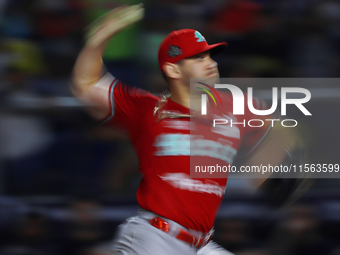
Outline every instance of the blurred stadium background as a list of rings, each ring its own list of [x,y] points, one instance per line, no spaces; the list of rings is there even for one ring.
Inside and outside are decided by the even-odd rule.
[[[158,93],[167,88],[157,66],[157,46],[169,31],[184,28],[193,28],[201,31],[209,42],[228,41],[229,49],[216,58],[222,77],[303,77],[338,78],[340,74],[340,0],[143,0],[0,0],[0,230],[0,254],[66,254],[109,254],[110,241],[118,224],[137,210],[135,195],[139,180],[137,159],[125,138],[99,126],[86,115],[81,104],[72,98],[69,88],[72,66],[84,42],[83,37],[87,25],[107,11],[119,5],[143,2],[146,10],[145,19],[117,36],[106,51],[104,60],[107,67],[114,75],[130,84]],[[280,213],[260,199],[253,197],[251,185],[247,180],[231,179],[217,219],[215,240],[237,255],[290,254],[340,254],[340,179],[317,179],[307,193],[290,209]],[[340,88],[336,84],[329,93],[320,83],[306,89],[320,89],[320,96],[313,97],[307,107],[313,114],[311,118],[300,119],[298,131],[306,145],[310,163],[339,163],[340,147],[340,113],[339,108]]]

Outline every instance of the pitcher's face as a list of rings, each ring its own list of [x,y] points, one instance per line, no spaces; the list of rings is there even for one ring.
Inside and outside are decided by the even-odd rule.
[[[219,78],[219,74],[217,66],[217,62],[212,59],[210,55],[210,52],[205,52],[198,54],[189,58],[183,59],[179,65],[179,69],[180,69],[182,75],[182,79],[184,79],[185,83],[190,83],[190,78],[211,78],[209,79]]]

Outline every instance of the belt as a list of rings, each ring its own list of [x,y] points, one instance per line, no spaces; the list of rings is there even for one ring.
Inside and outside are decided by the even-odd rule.
[[[201,247],[206,245],[210,240],[214,231],[213,230],[209,231],[206,235],[199,237],[196,235],[194,235],[187,231],[182,229],[178,229],[177,231],[170,231],[171,227],[171,224],[165,220],[159,217],[155,217],[149,220],[149,221],[151,225],[161,230],[166,233],[170,233],[175,237],[178,239],[190,244],[191,246],[195,246],[198,250]]]

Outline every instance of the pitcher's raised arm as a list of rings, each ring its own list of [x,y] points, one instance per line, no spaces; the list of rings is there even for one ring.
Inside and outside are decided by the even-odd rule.
[[[105,50],[107,41],[116,34],[129,25],[142,19],[144,14],[144,10],[141,4],[139,5],[125,6],[116,8],[95,21],[88,27],[86,36],[87,40],[77,59],[73,69],[71,90],[74,95],[86,103],[90,105],[89,110],[90,114],[97,120],[103,119],[110,112],[110,107],[108,93],[112,77],[110,74],[106,74],[106,71],[102,61],[102,56]]]

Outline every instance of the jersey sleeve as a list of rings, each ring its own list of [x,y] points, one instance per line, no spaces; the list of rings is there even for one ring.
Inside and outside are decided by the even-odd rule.
[[[247,105],[245,107],[245,124],[246,122],[245,128],[244,135],[242,139],[241,147],[239,152],[241,156],[247,156],[251,154],[259,145],[264,139],[271,129],[279,119],[276,113],[268,115],[256,115],[250,111]],[[255,109],[260,110],[266,110],[269,108],[267,103],[263,100],[259,98],[254,97],[252,102]],[[247,95],[244,97],[247,98]]]
[[[146,91],[141,89],[130,86],[112,76],[112,75],[108,73],[98,82],[105,82],[107,87],[109,85],[108,94],[108,98],[110,107],[110,111],[108,115],[101,122],[102,125],[109,126],[120,127],[131,133],[138,125],[146,111],[145,110],[146,102],[155,96]]]

